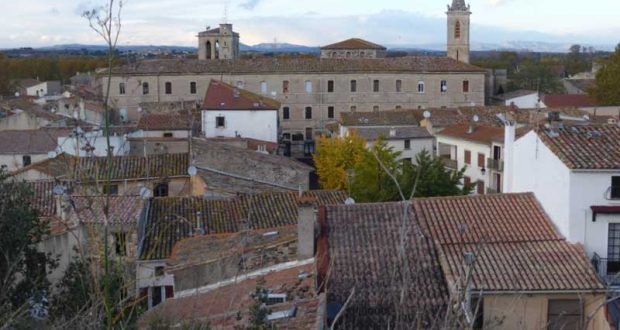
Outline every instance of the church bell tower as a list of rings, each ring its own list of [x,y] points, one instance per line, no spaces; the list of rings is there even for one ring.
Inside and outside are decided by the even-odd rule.
[[[448,57],[468,64],[470,60],[470,17],[471,15],[470,6],[465,4],[465,0],[452,0],[452,6],[448,5],[447,17],[448,27],[447,50]]]

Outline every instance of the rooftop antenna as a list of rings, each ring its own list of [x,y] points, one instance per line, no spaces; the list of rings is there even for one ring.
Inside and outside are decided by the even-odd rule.
[[[226,1],[224,9],[224,19],[223,17],[224,24],[228,24],[228,11],[229,1]]]

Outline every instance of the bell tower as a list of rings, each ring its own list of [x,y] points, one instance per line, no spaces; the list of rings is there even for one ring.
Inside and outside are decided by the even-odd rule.
[[[220,27],[212,29],[208,27],[206,31],[200,32],[198,35],[199,44],[198,49],[198,58],[201,60],[234,60],[239,58],[239,34],[233,31],[232,24],[220,24]]]
[[[462,62],[469,63],[470,59],[470,17],[471,15],[470,6],[465,4],[465,0],[452,0],[452,6],[448,5],[447,18],[448,27],[447,50],[447,56],[454,59]]]

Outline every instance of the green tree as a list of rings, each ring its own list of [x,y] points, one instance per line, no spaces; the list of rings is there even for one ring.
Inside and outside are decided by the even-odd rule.
[[[48,272],[56,267],[56,259],[38,251],[37,246],[48,232],[47,223],[42,220],[31,204],[33,193],[28,184],[10,180],[5,172],[0,172],[0,252],[1,256],[0,269],[0,326],[5,325],[9,327],[29,321],[29,312],[31,304],[47,297],[50,285],[47,279]]]
[[[386,142],[380,138],[373,145],[369,150],[364,152],[361,158],[355,165],[353,169],[353,175],[351,185],[351,195],[359,203],[377,202],[396,201],[401,199],[396,183],[393,179],[399,180],[402,173],[402,162],[397,161],[401,153],[393,151],[393,148],[387,146]]]
[[[8,96],[14,93],[14,91],[11,85],[10,74],[9,68],[8,61],[4,56],[4,55],[0,53],[0,96]]]
[[[616,48],[615,52],[608,58],[602,61],[602,66],[596,74],[596,85],[588,91],[589,95],[596,100],[602,105],[609,106],[620,105],[620,43]]]
[[[401,183],[404,192],[410,196],[414,188],[415,190],[414,197],[427,197],[450,196],[468,195],[472,192],[473,188],[471,184],[467,186],[463,186],[465,167],[458,171],[449,170],[445,166],[441,158],[432,156],[427,150],[424,150],[416,156],[416,164],[412,165],[406,164],[402,174]]]
[[[537,61],[529,59],[521,63],[514,73],[511,78],[511,90],[522,89],[533,90],[548,94],[560,93],[564,92],[564,88],[560,80],[560,77],[554,73],[552,68],[554,63],[542,61]]]
[[[590,71],[591,65],[587,60],[588,55],[586,52],[588,51],[586,47],[583,47],[583,53],[581,45],[575,44],[570,47],[568,55],[566,56],[564,65],[567,72],[571,76],[581,72]]]

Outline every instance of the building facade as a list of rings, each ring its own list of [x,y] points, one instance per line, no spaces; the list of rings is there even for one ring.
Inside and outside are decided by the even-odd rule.
[[[470,60],[470,17],[471,15],[470,6],[465,4],[465,0],[453,0],[452,6],[448,6],[447,16],[448,14],[448,34],[447,38],[448,42],[448,57],[468,64]]]

